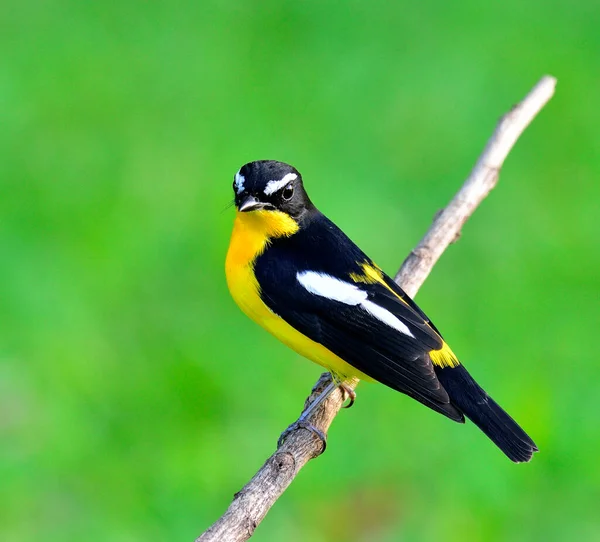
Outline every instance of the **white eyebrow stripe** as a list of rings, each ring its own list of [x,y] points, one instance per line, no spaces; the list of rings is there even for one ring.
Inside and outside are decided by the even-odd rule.
[[[297,273],[296,277],[298,281],[306,290],[312,294],[349,305],[354,306],[360,305],[365,311],[383,323],[405,335],[410,337],[415,338],[406,324],[389,311],[373,302],[368,300],[368,294],[355,285],[341,280],[327,274],[311,271],[303,271]]]
[[[265,195],[270,195],[276,192],[285,186],[291,181],[297,179],[297,174],[293,173],[288,173],[280,180],[274,180],[268,181],[265,187],[264,192]]]
[[[245,178],[243,175],[241,175],[239,171],[235,174],[235,183],[237,194],[239,194],[244,190]]]

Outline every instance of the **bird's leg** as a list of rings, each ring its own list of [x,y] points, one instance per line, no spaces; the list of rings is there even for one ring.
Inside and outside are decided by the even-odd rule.
[[[298,420],[290,425],[287,429],[283,431],[278,440],[277,445],[279,447],[283,444],[288,435],[293,431],[299,428],[304,428],[314,433],[322,442],[322,448],[321,453],[325,452],[327,438],[325,434],[308,421],[308,419],[313,412],[325,401],[338,386],[338,384],[334,378],[333,380],[307,408],[303,411]]]
[[[304,421],[325,401],[337,387],[338,385],[335,380],[330,383],[308,407],[303,411],[298,421]]]
[[[314,433],[322,442],[322,447],[321,454],[326,450],[327,436],[307,420],[316,410],[331,394],[336,388],[340,388],[344,396],[349,398],[349,403],[342,408],[348,408],[352,406],[356,398],[356,393],[352,387],[341,379],[337,374],[331,372],[332,381],[320,394],[302,413],[298,420],[292,424],[280,435],[277,445],[279,447],[283,444],[288,435],[294,430],[300,428],[304,428]]]

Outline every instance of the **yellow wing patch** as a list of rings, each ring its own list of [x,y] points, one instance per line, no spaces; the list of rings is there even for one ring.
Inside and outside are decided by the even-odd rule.
[[[405,300],[384,281],[382,270],[374,264],[364,262],[360,264],[363,271],[362,274],[356,273],[351,273],[349,276],[351,280],[357,283],[372,284],[378,283],[382,285],[398,298],[402,303],[407,304]]]
[[[433,350],[428,353],[433,364],[441,368],[448,367],[453,368],[459,366],[460,364],[459,360],[444,340],[442,349],[437,350]]]
[[[407,304],[407,302],[385,282],[381,269],[375,265],[364,262],[361,264],[362,274],[356,273],[349,274],[350,279],[357,283],[373,284],[378,283],[383,285],[397,297],[402,303]],[[432,363],[439,367],[455,367],[460,365],[459,360],[447,344],[443,342],[442,348],[438,350],[434,350],[429,353]]]
[[[364,261],[360,266],[364,272],[362,274],[356,273],[352,273],[348,276],[355,282],[360,283],[372,284],[379,283],[385,284],[383,278],[381,269],[374,265],[372,265]]]

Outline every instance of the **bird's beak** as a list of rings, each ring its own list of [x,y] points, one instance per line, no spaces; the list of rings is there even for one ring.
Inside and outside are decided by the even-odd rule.
[[[242,202],[238,207],[238,212],[248,212],[258,210],[264,208],[265,205],[254,197],[250,196]]]

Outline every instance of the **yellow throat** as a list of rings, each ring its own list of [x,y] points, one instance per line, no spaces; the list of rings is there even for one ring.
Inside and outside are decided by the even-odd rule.
[[[237,212],[226,261],[226,279],[232,297],[245,314],[299,354],[315,362],[345,379],[353,377],[369,381],[373,380],[350,365],[322,345],[308,338],[288,324],[265,305],[260,296],[260,288],[254,272],[255,261],[267,248],[270,241],[275,238],[294,235],[299,229],[298,224],[288,215],[280,211],[257,210],[249,212]]]

